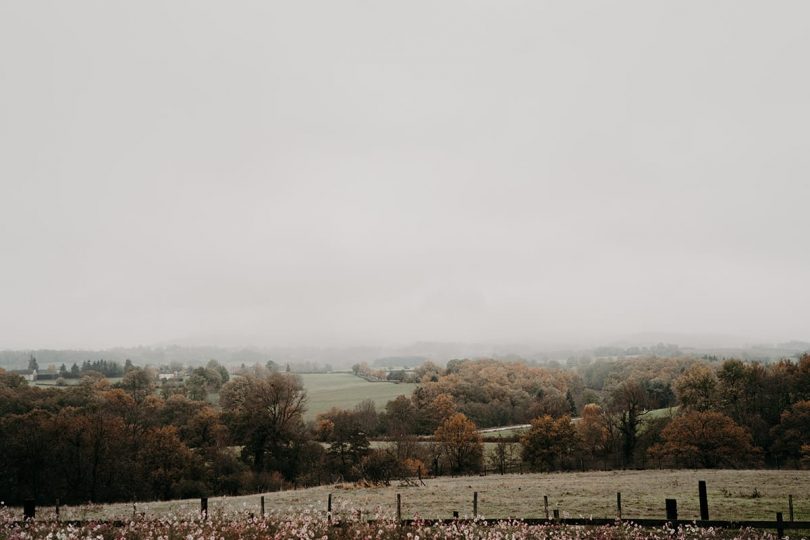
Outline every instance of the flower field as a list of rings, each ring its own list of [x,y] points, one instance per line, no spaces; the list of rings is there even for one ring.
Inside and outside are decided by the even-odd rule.
[[[87,539],[98,540],[134,540],[139,539],[172,540],[298,539],[303,540],[417,540],[450,539],[508,540],[539,539],[584,540],[608,540],[617,539],[636,540],[721,538],[745,540],[776,538],[771,532],[746,529],[734,531],[711,528],[701,529],[687,525],[676,530],[668,527],[644,528],[628,524],[609,526],[578,526],[528,525],[515,521],[503,521],[488,523],[482,520],[464,520],[437,524],[419,523],[401,527],[391,516],[375,514],[373,523],[354,519],[330,523],[322,513],[312,510],[293,515],[272,514],[262,518],[243,513],[213,516],[203,521],[197,514],[167,516],[157,519],[138,519],[119,522],[88,521],[77,524],[48,521],[18,522],[9,510],[0,509],[0,540],[31,540],[36,539],[59,540]]]

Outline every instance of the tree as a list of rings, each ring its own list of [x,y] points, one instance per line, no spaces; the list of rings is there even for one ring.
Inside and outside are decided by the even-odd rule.
[[[568,412],[572,415],[576,415],[577,411],[576,403],[570,390],[571,389],[567,389],[565,397],[568,408]]]
[[[610,409],[621,437],[621,462],[623,466],[630,465],[633,461],[639,430],[647,410],[648,398],[646,391],[640,382],[636,380],[629,380],[617,385],[610,393]]]
[[[443,421],[436,430],[434,436],[436,440],[440,445],[450,464],[451,471],[456,474],[464,472],[477,471],[480,467],[483,451],[483,446],[480,434],[477,431],[477,426],[462,413],[456,413]]]
[[[176,429],[172,426],[168,426],[149,430],[144,436],[144,441],[139,450],[138,463],[141,469],[139,474],[143,480],[142,489],[148,487],[147,496],[157,497],[166,500],[178,495],[178,485],[183,478],[190,482],[194,477],[195,468],[199,468],[199,458],[186,447],[179,438]],[[198,488],[198,493],[193,494],[199,496],[203,488]]]
[[[353,414],[361,430],[365,432],[368,435],[373,435],[379,431],[379,416],[376,409],[376,405],[374,401],[370,399],[366,399],[355,406],[353,410]]]
[[[431,416],[435,426],[439,425],[445,420],[457,412],[457,407],[451,395],[445,393],[441,393],[434,398],[430,405]]]
[[[206,369],[216,371],[219,375],[219,385],[221,388],[221,385],[228,382],[230,378],[230,375],[226,367],[222,365],[214,359],[212,359],[207,362]]]
[[[34,370],[38,371],[39,369],[38,363],[34,355],[32,353],[29,357],[28,368],[28,370],[34,371]]]
[[[753,445],[750,433],[724,414],[717,412],[706,412],[690,411],[675,418],[660,432],[664,443],[655,445],[650,449],[650,453],[657,457],[669,457],[678,464],[694,467],[712,468],[721,467],[737,467],[759,463],[761,450]]]
[[[577,432],[568,416],[561,417],[556,420],[549,415],[545,415],[532,420],[530,429],[521,439],[523,461],[527,462],[533,467],[543,471],[552,471],[558,464],[562,465],[564,458],[573,455],[577,449],[579,442]]]
[[[366,434],[361,428],[355,415],[348,411],[337,411],[319,423],[322,438],[330,443],[328,454],[332,459],[334,469],[346,479],[355,479],[361,474],[360,469],[361,461],[369,452],[370,445]]]
[[[681,405],[685,408],[701,412],[710,410],[716,407],[717,403],[717,392],[718,380],[713,370],[704,364],[695,364],[674,382],[675,391]]]
[[[518,444],[503,438],[499,438],[488,458],[491,465],[500,474],[505,474],[509,471],[510,467],[517,463],[519,460]]]
[[[591,403],[583,406],[582,417],[577,425],[577,429],[582,446],[585,452],[591,460],[595,460],[599,456],[604,455],[608,448],[609,440],[609,431],[606,418],[603,410],[599,405]]]
[[[386,431],[395,438],[400,438],[415,432],[417,417],[417,411],[411,400],[404,396],[400,395],[386,404],[385,419]]]
[[[773,453],[778,457],[784,460],[791,460],[797,463],[802,457],[802,448],[810,444],[810,400],[796,402],[790,409],[784,411],[781,416],[780,423],[771,430],[775,439],[772,449]]]
[[[747,392],[748,382],[750,380],[748,367],[741,361],[734,359],[725,361],[721,367],[717,375],[719,382],[719,398],[720,404],[727,414],[733,418],[737,422],[741,421],[745,415],[750,397]]]
[[[801,400],[810,400],[810,353],[804,353],[799,357],[796,376],[795,387],[796,397]]]
[[[154,391],[155,385],[155,377],[151,370],[140,368],[134,368],[125,374],[119,386],[130,394],[136,404],[140,404]]]
[[[389,486],[392,477],[401,475],[402,466],[391,451],[386,449],[376,449],[368,452],[363,459],[362,467],[365,478],[373,482],[379,482]]]
[[[244,445],[244,452],[249,457],[255,473],[266,470],[268,458],[275,460],[279,466],[284,466],[294,441],[303,430],[302,416],[305,410],[306,394],[299,378],[285,373],[271,372],[262,368],[257,368],[253,371],[232,379],[221,388],[220,401],[223,412],[223,420],[233,435],[234,443]]]

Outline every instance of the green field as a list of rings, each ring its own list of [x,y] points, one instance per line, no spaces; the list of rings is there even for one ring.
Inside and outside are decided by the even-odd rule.
[[[516,474],[427,479],[425,487],[405,487],[394,484],[388,487],[361,487],[345,484],[269,493],[265,495],[268,510],[294,514],[309,509],[324,511],[328,494],[332,493],[334,510],[348,513],[349,509],[362,509],[365,515],[372,516],[376,508],[393,513],[397,493],[401,493],[403,517],[410,518],[417,514],[424,518],[450,517],[453,511],[459,511],[462,516],[471,514],[473,491],[479,492],[479,513],[485,517],[543,517],[543,496],[548,496],[550,509],[559,509],[561,517],[615,517],[616,492],[622,492],[624,518],[642,517],[665,518],[665,498],[677,498],[680,519],[691,520],[699,518],[698,479],[707,481],[711,519],[774,519],[775,512],[787,512],[788,495],[793,495],[796,520],[810,520],[810,471],[736,470],[648,470],[541,474]],[[125,517],[132,514],[132,503],[63,508],[62,519],[104,518]],[[239,497],[219,497],[208,500],[210,513],[259,510],[259,494]],[[137,510],[151,516],[193,511],[199,508],[199,500],[137,503]]]
[[[49,379],[47,380],[39,380],[29,383],[35,386],[44,387],[57,387],[57,379]],[[72,386],[80,384],[81,380],[80,378],[78,379],[64,379],[64,386]],[[107,380],[110,384],[114,384],[118,383],[123,380],[123,377],[114,377],[110,378],[107,378]]]
[[[371,383],[348,372],[342,373],[322,373],[300,374],[307,396],[307,401],[305,419],[310,420],[315,418],[317,414],[327,411],[333,407],[349,409],[367,399],[373,400],[380,411],[387,402],[401,395],[409,396],[417,384],[380,382]],[[36,381],[34,385],[44,387],[56,387],[56,380]],[[217,405],[219,400],[219,393],[210,393],[207,399],[210,403]],[[74,385],[79,383],[81,379],[66,379],[66,385]],[[122,378],[109,378],[109,382],[113,384],[120,382]]]
[[[410,395],[417,384],[379,382],[371,383],[350,373],[327,373],[325,374],[300,374],[301,378],[307,393],[307,409],[305,419],[314,419],[317,414],[327,411],[333,407],[345,409],[350,409],[361,402],[368,399],[373,400],[377,406],[378,410],[382,410],[386,403],[400,395]]]

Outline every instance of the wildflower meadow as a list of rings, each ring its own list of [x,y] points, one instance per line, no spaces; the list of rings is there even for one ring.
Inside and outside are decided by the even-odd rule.
[[[601,526],[531,525],[515,520],[488,521],[481,519],[466,519],[432,522],[416,520],[405,525],[381,511],[360,520],[360,513],[345,509],[331,521],[323,512],[314,509],[292,513],[275,512],[262,517],[245,512],[222,513],[206,516],[195,513],[169,515],[153,519],[143,518],[113,521],[71,521],[41,520],[21,521],[18,512],[0,507],[0,540],[83,540],[234,540],[238,539],[361,540],[432,540],[437,539],[524,540],[543,539],[580,540],[645,540],[718,538],[744,540],[777,538],[773,532],[748,529],[732,530],[713,528],[700,528],[687,524],[677,528],[670,527],[644,528],[628,522]]]

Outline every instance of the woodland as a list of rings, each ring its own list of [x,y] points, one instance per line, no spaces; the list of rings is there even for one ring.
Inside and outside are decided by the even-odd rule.
[[[7,505],[32,497],[44,505],[58,499],[64,503],[158,500],[215,495],[236,495],[343,481],[388,484],[394,480],[416,482],[427,476],[526,471],[571,471],[658,468],[805,468],[810,466],[810,354],[763,364],[732,359],[640,357],[583,362],[564,368],[485,359],[449,361],[444,368],[427,361],[409,374],[420,383],[410,396],[400,396],[379,409],[369,400],[347,410],[335,408],[305,422],[307,394],[298,376],[260,364],[231,373],[215,361],[189,371],[183,381],[160,380],[154,370],[128,364],[120,368],[123,377],[114,383],[93,369],[82,370],[79,384],[45,388],[32,385],[17,374],[0,369],[0,494]],[[479,429],[527,424],[521,431],[483,432]],[[217,404],[205,399],[218,394]]]

